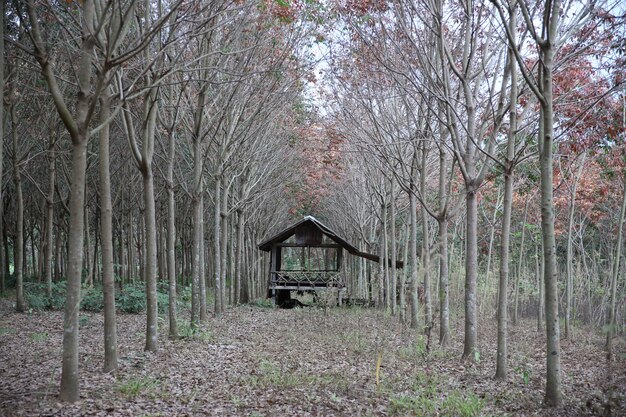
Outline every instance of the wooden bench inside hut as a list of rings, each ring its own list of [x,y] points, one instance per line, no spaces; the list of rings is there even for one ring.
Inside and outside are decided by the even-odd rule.
[[[290,291],[314,291],[332,288],[337,288],[340,305],[346,291],[346,282],[343,265],[344,250],[352,255],[363,257],[379,263],[379,256],[362,252],[312,216],[305,216],[302,220],[292,225],[258,245],[259,249],[270,253],[270,269],[268,285],[268,297],[272,298],[273,302],[279,304],[290,299]],[[397,261],[396,266],[401,267],[401,263]]]

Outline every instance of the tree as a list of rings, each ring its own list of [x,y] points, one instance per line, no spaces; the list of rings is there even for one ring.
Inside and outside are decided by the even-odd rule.
[[[540,103],[540,125],[538,138],[541,186],[541,217],[544,260],[545,304],[546,312],[546,359],[547,365],[545,402],[551,406],[559,406],[562,402],[560,366],[560,336],[558,306],[557,261],[554,225],[553,169],[554,119],[553,82],[556,53],[568,36],[585,21],[593,7],[592,3],[586,4],[575,13],[568,28],[563,28],[561,20],[562,6],[561,0],[554,0],[541,5],[537,11],[542,17],[538,25],[533,19],[534,12],[524,0],[509,5],[507,18],[502,5],[496,1],[492,0],[496,6],[504,27],[521,74],[529,88]],[[513,48],[515,36],[507,25],[519,5],[525,26],[538,50],[539,58],[538,74],[535,78],[528,68],[519,46]]]

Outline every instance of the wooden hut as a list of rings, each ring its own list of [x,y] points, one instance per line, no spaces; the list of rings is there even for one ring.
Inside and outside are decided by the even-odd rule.
[[[339,304],[346,291],[346,282],[343,267],[344,250],[352,255],[363,257],[379,263],[379,256],[360,251],[329,228],[311,216],[306,216],[301,220],[258,245],[259,249],[270,253],[270,269],[268,285],[268,296],[275,302],[289,298],[290,291],[316,291],[321,289],[338,288]],[[396,267],[402,267],[402,262],[396,262]]]

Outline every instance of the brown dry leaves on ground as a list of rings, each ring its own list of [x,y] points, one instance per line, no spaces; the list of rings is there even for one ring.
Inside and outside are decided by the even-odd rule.
[[[322,309],[312,308],[282,310],[243,306],[228,310],[222,317],[214,318],[194,336],[174,341],[161,337],[159,353],[153,355],[142,352],[145,323],[143,315],[118,315],[120,369],[117,377],[101,373],[103,319],[101,314],[81,314],[81,400],[74,404],[60,403],[57,398],[60,375],[62,331],[62,312],[50,312],[30,315],[0,312],[0,416],[188,416],[219,415],[269,416],[450,415],[517,415],[542,416],[603,415],[626,415],[626,369],[622,355],[609,375],[602,349],[602,335],[578,329],[572,341],[562,341],[562,362],[565,405],[559,409],[547,409],[542,406],[545,367],[543,334],[537,333],[531,320],[510,328],[510,374],[507,382],[495,382],[492,377],[495,369],[495,324],[492,319],[483,319],[480,326],[481,358],[477,365],[462,360],[462,317],[455,317],[452,345],[444,350],[435,347],[427,354],[423,337],[397,323],[397,319],[371,309]],[[161,333],[166,334],[166,323],[161,323]]]

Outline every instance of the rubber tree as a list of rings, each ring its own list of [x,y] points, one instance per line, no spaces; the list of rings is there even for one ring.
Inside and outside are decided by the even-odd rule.
[[[540,103],[540,115],[538,139],[541,193],[541,225],[543,246],[546,334],[546,384],[545,403],[549,406],[560,406],[563,400],[561,383],[560,346],[560,332],[558,302],[558,279],[553,188],[554,108],[553,83],[556,53],[568,37],[584,24],[595,6],[595,2],[589,2],[576,7],[576,11],[568,17],[567,28],[563,27],[562,14],[564,8],[561,0],[553,0],[537,5],[538,9],[524,0],[505,5],[497,0],[491,0],[495,5],[522,77],[529,89]],[[518,12],[518,8],[522,15],[524,25],[538,51],[538,66],[536,77],[531,71],[519,45],[515,43],[515,34],[508,25],[512,16]],[[541,19],[533,18],[541,15]]]
[[[78,6],[80,26],[80,38],[78,60],[74,70],[77,85],[74,102],[71,106],[58,83],[54,62],[49,55],[49,49],[46,44],[37,8],[33,0],[28,0],[27,4],[28,20],[26,25],[33,47],[32,53],[38,63],[60,117],[70,136],[72,148],[71,177],[69,204],[70,217],[69,222],[67,286],[63,329],[63,356],[61,376],[60,400],[73,402],[79,400],[79,364],[78,355],[79,327],[78,318],[83,258],[85,174],[87,162],[87,146],[89,138],[89,126],[95,112],[99,91],[93,92],[92,87],[102,80],[93,80],[91,71],[94,59],[92,52],[95,45],[94,35],[96,30],[93,24],[95,10],[93,0],[86,0]]]

